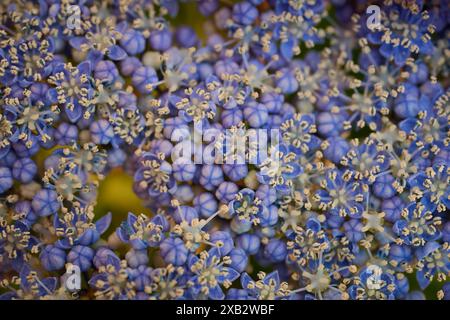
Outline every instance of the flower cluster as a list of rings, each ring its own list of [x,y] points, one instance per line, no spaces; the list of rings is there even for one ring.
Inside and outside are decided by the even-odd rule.
[[[15,0],[0,3],[0,299],[218,299],[450,299],[450,142],[448,1],[389,0],[379,3],[380,13],[373,25],[366,1],[313,0],[307,1],[282,0],[196,1],[168,0]],[[112,170],[120,170],[133,177],[133,190],[151,214],[131,213],[124,219],[113,212],[101,215],[96,211],[98,188]],[[176,17],[187,7],[201,15],[203,25],[180,25]],[[79,269],[79,288],[67,284],[68,267]]]

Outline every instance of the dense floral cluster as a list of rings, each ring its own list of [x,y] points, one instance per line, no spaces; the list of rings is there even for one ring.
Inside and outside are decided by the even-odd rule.
[[[449,28],[449,1],[389,0],[379,3],[380,19],[377,25],[368,24],[367,1],[263,0],[228,1],[210,0],[14,0],[0,3],[0,299],[74,299],[65,285],[67,267],[78,266],[82,279],[79,298],[100,299],[422,299],[431,287],[431,298],[450,299],[450,186]],[[134,178],[133,190],[153,214],[130,213],[115,231],[110,228],[115,212],[100,216],[95,211],[98,187],[111,170],[120,168]],[[175,18],[189,5],[206,21],[199,27],[179,24]],[[244,137],[252,130],[265,137],[265,143],[233,143],[235,136]],[[196,131],[207,132],[191,149],[185,148]],[[265,147],[269,150],[264,156],[254,150]]]

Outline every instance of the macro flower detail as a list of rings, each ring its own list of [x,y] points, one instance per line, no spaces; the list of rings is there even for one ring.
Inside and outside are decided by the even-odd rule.
[[[183,305],[181,317],[208,307],[191,307],[188,300],[399,300],[450,299],[450,176],[449,1],[397,0],[370,1],[314,0],[104,0],[0,0],[0,300],[176,300]]]

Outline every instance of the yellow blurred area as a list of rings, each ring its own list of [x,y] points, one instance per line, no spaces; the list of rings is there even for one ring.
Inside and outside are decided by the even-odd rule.
[[[121,168],[115,168],[100,183],[98,190],[97,200],[97,204],[94,210],[97,219],[111,211],[113,218],[112,223],[107,233],[108,234],[114,231],[127,216],[128,212],[132,212],[137,215],[143,213],[146,215],[150,216],[151,214],[150,210],[142,205],[142,200],[137,197],[132,188],[133,178],[128,175]]]

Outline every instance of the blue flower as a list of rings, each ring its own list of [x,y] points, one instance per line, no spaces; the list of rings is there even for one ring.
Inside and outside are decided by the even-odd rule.
[[[90,126],[90,130],[92,139],[93,142],[97,144],[108,144],[114,137],[114,133],[113,128],[107,120],[101,119],[100,120],[92,122]]]
[[[440,237],[440,233],[437,226],[441,223],[441,218],[437,216],[433,215],[433,211],[429,211],[422,203],[410,203],[402,212],[402,217],[393,224],[393,231],[399,236],[402,241],[408,245],[415,246],[424,246],[428,241],[432,241]]]
[[[231,260],[230,268],[231,267],[241,273],[245,270],[249,261],[249,258],[247,254],[244,250],[237,248],[235,248],[228,254]]]
[[[218,248],[213,248],[208,251],[202,251],[199,257],[193,255],[188,260],[188,265],[190,270],[194,275],[188,280],[187,284],[191,293],[197,298],[201,298],[202,297],[217,300],[221,300],[225,298],[225,294],[224,294],[221,286],[227,288],[231,286],[232,282],[238,278],[239,274],[237,271],[230,267],[224,266],[231,263],[228,257],[222,259]]]
[[[198,41],[198,39],[194,29],[188,26],[180,26],[176,31],[175,37],[177,41],[180,46],[186,48],[195,47]],[[208,2],[208,1],[204,1],[203,3]],[[213,1],[209,1],[210,2],[215,2]]]
[[[268,259],[273,262],[280,262],[284,261],[287,255],[287,250],[285,242],[281,240],[277,239],[271,239],[264,249],[264,256]]]
[[[356,217],[360,217],[364,209],[363,203],[365,198],[362,187],[360,183],[351,181],[338,170],[332,170],[327,173],[326,178],[320,183],[324,189],[318,190],[314,196],[315,200],[319,202],[319,208],[327,210],[334,215]]]
[[[1,295],[0,296],[0,300],[14,300],[19,299],[23,300],[28,299],[38,299],[53,298],[56,294],[57,285],[58,283],[57,278],[54,277],[42,278],[26,264],[20,271],[19,278],[15,281],[11,281],[12,286],[19,285],[19,289],[14,289]],[[5,279],[7,284],[9,282]],[[13,288],[10,285],[9,288]]]
[[[44,267],[47,271],[53,271],[62,269],[64,267],[66,259],[66,255],[65,251],[53,245],[47,245],[42,251],[40,255],[41,262]]]
[[[184,181],[192,181],[196,172],[196,165],[190,162],[190,161],[183,157],[178,159],[174,161],[172,166],[173,170],[173,175],[176,180],[181,182]]]
[[[60,145],[71,145],[78,140],[78,137],[79,133],[78,129],[75,125],[64,122],[57,127],[57,128],[54,134],[55,142]]]
[[[358,278],[355,284],[350,286],[348,290],[351,299],[360,300],[390,300],[394,299],[394,294],[396,290],[395,281],[394,276],[386,272],[382,272],[375,286],[370,286],[370,282],[369,279],[372,275],[374,271],[368,268],[364,268],[360,273]]]
[[[140,266],[144,266],[148,264],[149,260],[146,249],[140,250],[136,250],[132,249],[127,252],[126,256],[127,265],[132,268],[136,268]],[[110,260],[109,253],[110,252],[105,252],[105,254],[100,255],[103,256],[100,261],[105,259],[103,258],[106,254],[108,260]],[[94,265],[95,263],[95,256],[94,258]],[[97,252],[96,256],[99,253]]]
[[[8,139],[13,142],[23,141],[29,149],[34,143],[34,139],[44,143],[52,139],[50,134],[50,129],[58,117],[58,112],[54,107],[50,107],[47,101],[40,101],[31,97],[31,92],[27,90],[24,90],[22,98],[12,97],[6,97],[2,107],[4,115],[9,121],[11,124],[11,135]]]
[[[232,16],[234,20],[235,21],[240,24],[244,25],[248,25],[252,23],[257,17],[258,16],[258,12],[256,8],[250,3],[246,1],[235,4],[233,7],[233,12]]]
[[[4,263],[4,270],[13,269],[18,272],[25,266],[27,261],[31,258],[32,248],[38,244],[38,240],[30,234],[30,230],[27,224],[20,221],[16,221],[12,223],[8,222],[5,217],[1,217],[0,220],[2,224],[0,228],[1,235],[0,240],[0,257]]]
[[[429,298],[430,282],[444,282],[450,275],[449,251],[450,223],[446,215],[449,207],[449,143],[448,40],[446,36],[447,1],[387,1],[380,9],[380,25],[371,26],[364,8],[340,1],[242,0],[230,4],[217,0],[201,0],[192,6],[206,23],[202,35],[193,24],[174,24],[187,6],[179,0],[85,1],[13,1],[0,5],[0,180],[0,299],[71,299],[64,287],[64,266],[77,265],[83,272],[83,289],[77,293],[81,299],[161,300],[226,299],[284,299],[295,300],[400,299],[412,300]],[[103,184],[118,170],[133,178],[132,189],[152,215],[129,213],[110,235],[107,231],[120,212],[103,213]],[[444,284],[436,297],[448,300],[450,287]],[[415,289],[410,276],[415,277],[420,288]],[[240,276],[241,288],[234,283]]]
[[[123,34],[120,40],[120,44],[128,54],[132,55],[136,55],[142,53],[145,49],[145,39],[141,32],[138,32],[140,31],[129,28]]]
[[[266,123],[268,119],[268,111],[265,105],[254,101],[250,101],[250,102],[246,104],[243,110],[243,112],[244,118],[252,128],[259,128],[266,124]]]
[[[219,1],[215,0],[200,0],[198,3],[198,9],[202,15],[207,16],[211,15],[213,13],[218,9],[219,5]]]
[[[156,30],[151,33],[149,39],[151,47],[155,50],[160,51],[165,51],[171,47],[172,43],[172,34],[168,29],[168,27],[164,28],[160,30]]]
[[[49,82],[54,88],[49,89],[48,94],[51,100],[63,106],[66,114],[72,123],[78,121],[81,117],[88,118],[91,116],[92,111],[92,100],[94,93],[92,84],[90,80],[91,79],[92,67],[90,61],[85,61],[75,67],[70,64],[59,64],[53,69],[53,73],[49,78]]]
[[[158,81],[158,77],[155,71],[152,67],[147,66],[143,66],[136,69],[133,73],[132,78],[132,82],[139,92],[143,94],[148,94],[153,91],[153,87]]]
[[[392,175],[388,174],[382,174],[384,175],[379,175],[376,179],[374,184],[373,185],[373,191],[374,195],[380,198],[385,199],[392,198],[395,194],[396,196],[396,191],[394,187],[394,183],[395,179]]]
[[[305,154],[318,148],[320,144],[320,139],[313,134],[316,133],[315,120],[313,116],[308,114],[304,115],[300,114],[295,114],[293,117],[288,119],[280,125],[282,138],[284,143],[289,146],[291,150],[297,153],[301,152]]]
[[[402,211],[406,206],[406,203],[399,197],[393,197],[389,199],[385,199],[381,204],[381,210],[385,213],[386,213],[385,219],[390,222],[394,222],[400,219]]]
[[[282,69],[277,72],[277,76],[276,85],[281,89],[282,93],[287,94],[291,94],[297,91],[298,87],[298,82],[294,74],[291,69],[285,68],[283,69]]]
[[[244,235],[240,235],[237,239],[237,246],[246,252],[246,254],[251,255],[255,255],[258,251],[260,247],[260,239],[257,235],[247,234],[242,234]]]
[[[48,216],[54,214],[59,210],[60,206],[57,193],[53,190],[49,189],[42,189],[33,197],[32,204],[33,211],[40,216]]]
[[[406,269],[413,259],[413,256],[412,251],[410,247],[406,245],[392,245],[389,251],[389,258],[391,262],[391,264],[401,270]]]
[[[438,281],[443,281],[447,276],[450,269],[449,251],[448,247],[446,247],[433,241],[429,241],[424,247],[417,250],[416,255],[419,261],[418,266],[418,270],[416,275],[419,285],[422,290],[428,286],[435,276],[437,276]]]
[[[57,234],[60,238],[56,243],[59,248],[68,249],[72,248],[75,245],[89,246],[97,242],[102,234],[108,229],[112,219],[112,215],[110,212],[96,221],[94,224],[91,213],[92,208],[88,207],[85,208],[81,207],[73,211],[63,218],[61,218],[57,215],[54,215],[53,224],[54,228],[57,230]]]
[[[132,269],[128,271],[130,280],[132,280],[134,284],[136,289],[140,291],[143,291],[151,285],[152,279],[151,277],[152,273],[152,268],[148,267],[144,265],[141,265],[136,268]]]
[[[218,200],[224,203],[227,203],[231,201],[235,198],[235,196],[239,189],[237,185],[235,183],[231,182],[222,182],[217,188],[215,195]]]
[[[142,192],[146,192],[149,196],[155,196],[164,193],[170,193],[176,191],[176,184],[174,179],[172,166],[165,160],[163,155],[155,155],[151,153],[144,153],[139,159],[139,166],[134,176],[136,189]]]
[[[195,207],[199,213],[203,218],[208,218],[214,214],[217,210],[218,208],[218,204],[216,199],[213,194],[206,192],[203,193],[195,197],[193,201]]]
[[[234,246],[234,241],[231,234],[229,232],[223,231],[216,231],[211,234],[210,239],[211,243],[215,245],[218,249],[218,251],[221,256],[225,256],[227,255],[233,250]]]
[[[81,271],[88,271],[92,264],[92,260],[94,256],[94,250],[87,246],[78,245],[73,247],[70,251],[67,256],[67,261],[76,265],[80,267]]]
[[[344,129],[343,123],[347,118],[345,114],[341,113],[322,112],[317,115],[317,129],[320,134],[326,137],[331,137],[338,136]]]
[[[223,182],[223,172],[220,166],[214,165],[210,165],[204,164],[200,172],[200,177],[199,181],[200,183],[206,190],[211,191],[213,190]]]
[[[412,53],[425,55],[431,53],[433,49],[433,45],[430,38],[436,28],[431,24],[432,20],[427,12],[422,11],[422,3],[411,2],[410,4],[392,4],[383,8],[383,13],[381,17],[381,25],[379,29],[369,30],[367,37],[370,42],[380,46],[379,50],[382,55],[388,59],[393,58],[396,64],[400,66],[404,65]],[[363,19],[360,22],[365,25],[367,20]],[[415,32],[404,32],[413,28]]]
[[[119,74],[119,73],[114,63],[108,60],[104,60],[100,61],[95,64],[94,73],[94,77],[104,83],[113,83],[117,78]]]
[[[179,238],[168,238],[161,242],[160,247],[161,255],[167,264],[171,264],[175,266],[181,266],[187,261],[188,251],[184,245],[184,242]]]
[[[436,207],[440,213],[450,208],[450,191],[449,186],[450,170],[447,164],[443,164],[427,168],[424,172],[417,174],[411,182],[412,192],[412,196],[415,198],[422,198],[421,202],[431,210],[433,212]]]
[[[267,207],[263,204],[262,200],[257,198],[254,190],[247,188],[241,190],[235,195],[234,199],[229,202],[228,206],[230,215],[233,216],[237,216],[239,220],[247,220],[251,222],[255,225],[260,224],[260,217],[264,216],[266,210],[267,212]]]
[[[152,299],[161,300],[176,299],[180,299],[186,295],[187,270],[181,267],[175,267],[169,264],[169,265],[165,267],[159,268],[153,270],[151,275],[152,279],[150,297]]]
[[[350,146],[348,142],[344,139],[340,137],[331,137],[324,141],[325,145],[323,145],[325,157],[331,161],[336,164],[339,164],[340,160],[347,154],[350,149]]]
[[[96,268],[100,268],[101,266],[114,265],[118,265],[120,262],[120,260],[114,252],[110,249],[106,247],[100,247],[96,252],[94,257],[93,259],[93,263]]]
[[[288,260],[296,263],[300,266],[310,263],[309,262],[317,260],[322,251],[330,248],[330,244],[324,229],[321,225],[320,222],[313,218],[310,218],[306,223],[306,228],[297,227],[287,234],[288,243],[287,241]]]
[[[89,60],[95,63],[102,59],[104,55],[113,60],[120,61],[127,57],[127,52],[115,43],[122,38],[122,34],[120,29],[124,26],[116,26],[114,19],[96,19],[91,17],[89,23],[90,24],[85,24],[88,28],[84,36],[75,36],[70,38],[69,41],[70,46],[77,50],[86,52]]]
[[[347,174],[351,175],[354,179],[370,184],[374,182],[377,177],[377,175],[383,172],[388,168],[389,164],[386,158],[386,153],[383,151],[379,151],[374,140],[368,138],[363,141],[353,140],[353,146],[347,154],[340,162],[343,165],[348,168]]]
[[[136,296],[136,283],[133,281],[132,276],[137,277],[136,272],[126,268],[126,261],[118,261],[114,264],[109,264],[106,266],[100,266],[95,274],[89,279],[89,284],[95,291],[95,298],[100,299],[119,300],[132,299]]]
[[[241,278],[241,285],[244,291],[245,290],[247,294],[245,299],[256,300],[270,300],[281,299],[288,295],[287,282],[281,282],[279,276],[278,271],[274,271],[266,275],[264,272],[259,272],[257,281],[253,280],[246,272],[242,273]]]
[[[0,193],[3,193],[12,187],[13,183],[13,179],[11,170],[7,167],[0,167]]]
[[[178,113],[181,118],[187,122],[193,122],[197,123],[209,119],[213,119],[216,114],[216,107],[213,101],[212,101],[210,92],[206,90],[203,86],[199,86],[185,91],[186,97],[178,96],[172,96],[172,102],[176,107],[179,111]]]
[[[126,243],[130,243],[135,250],[141,250],[150,247],[157,247],[164,239],[164,232],[168,231],[168,224],[166,219],[162,216],[158,215],[151,219],[143,215],[138,216],[138,217],[131,213],[129,213],[126,221],[122,222],[121,226],[115,231],[120,240]]]
[[[302,172],[302,167],[298,164],[297,159],[298,156],[294,153],[289,151],[289,148],[284,143],[270,149],[270,156],[261,163],[261,169],[258,178],[262,183],[267,184],[271,187],[276,189],[282,193],[288,193],[292,185],[292,180]]]
[[[19,71],[18,79],[17,79],[21,86],[26,87],[37,81],[44,79],[51,73],[53,67],[55,46],[53,38],[40,37],[37,35],[34,36],[20,39],[15,45],[17,55],[10,50],[11,58],[16,58],[14,65]]]

